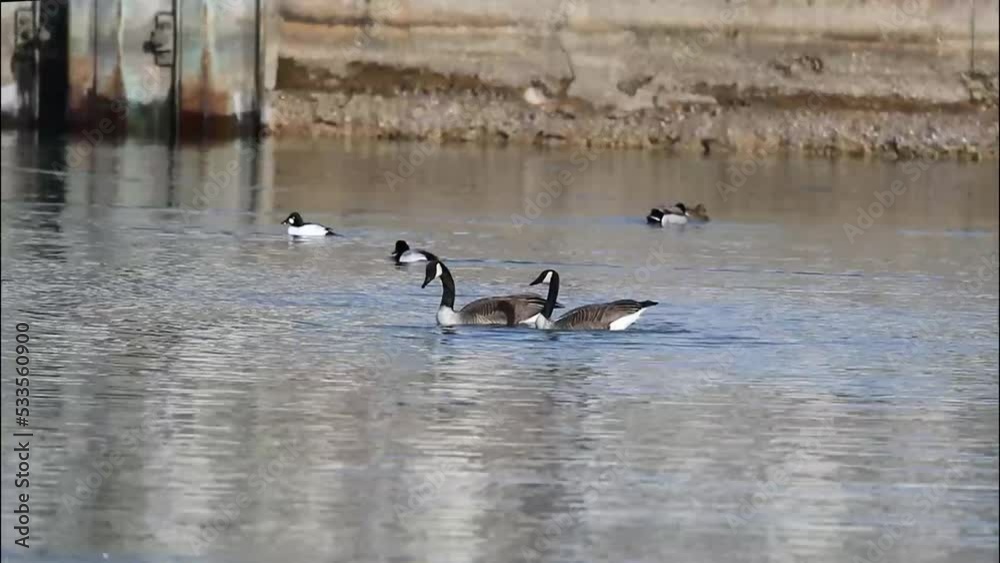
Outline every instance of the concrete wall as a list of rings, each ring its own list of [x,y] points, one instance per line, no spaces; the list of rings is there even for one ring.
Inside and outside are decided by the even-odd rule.
[[[786,147],[825,154],[965,155],[971,158],[997,153],[998,0],[967,0],[390,0],[282,0],[275,129],[321,135],[360,135],[388,138],[479,140],[612,146],[750,150],[754,147]]]
[[[973,3],[975,8],[976,34],[982,41],[996,40],[998,27],[998,0],[815,0],[509,0],[484,2],[473,0],[288,0],[281,0],[281,12],[288,20],[318,23],[345,23],[364,19],[395,26],[556,26],[575,31],[627,29],[708,29],[720,26],[793,34],[808,33],[847,37],[880,36],[883,32],[955,38],[968,37]]]
[[[385,98],[421,98],[413,103],[427,108],[452,95],[478,96],[544,108],[551,115],[596,115],[611,120],[640,111],[673,111],[697,106],[711,119],[719,107],[788,108],[811,98],[825,108],[884,111],[973,113],[988,109],[987,125],[996,121],[999,0],[634,0],[268,0],[267,8],[279,14],[276,33],[267,32],[264,84],[267,91],[276,72],[276,114],[286,122],[301,118],[328,129],[331,116],[352,96],[368,96],[375,105]],[[13,4],[2,4],[2,76],[6,94],[10,89],[9,55],[13,41]],[[279,102],[285,93],[295,93],[315,106],[298,118]],[[372,129],[380,132],[383,123],[374,117]]]
[[[281,53],[287,71],[277,88],[388,92],[394,78],[405,89],[406,76],[392,76],[392,71],[414,69],[437,76],[437,84],[480,84],[495,91],[519,91],[538,81],[552,94],[564,94],[593,105],[632,110],[655,106],[658,100],[719,102],[720,98],[769,97],[779,104],[813,92],[840,104],[877,106],[899,102],[910,105],[953,106],[981,94],[982,84],[969,84],[971,43],[970,0],[617,0],[511,0],[484,3],[468,0],[283,0],[280,12],[283,19]],[[977,0],[975,67],[996,77],[999,1]],[[417,91],[436,87],[433,81],[414,87]]]

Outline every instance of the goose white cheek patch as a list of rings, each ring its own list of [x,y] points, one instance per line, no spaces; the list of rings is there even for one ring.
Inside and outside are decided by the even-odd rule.
[[[440,278],[443,272],[442,273],[442,268],[440,264],[436,264],[436,274],[434,279],[436,279]]]

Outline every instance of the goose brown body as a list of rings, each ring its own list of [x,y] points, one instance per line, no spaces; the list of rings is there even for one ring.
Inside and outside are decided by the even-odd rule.
[[[616,322],[638,313],[658,303],[651,301],[645,301],[641,302],[628,299],[610,302],[586,305],[571,310],[557,320],[553,322],[551,328],[558,329],[593,330],[612,330]]]
[[[454,310],[455,287],[454,280],[448,268],[438,260],[432,260],[426,265],[424,287],[436,279],[440,279],[442,283],[442,297],[437,314],[437,323],[443,326],[468,325],[491,325],[512,326],[533,321],[546,305],[546,300],[537,294],[528,293],[489,297],[474,300],[458,310]]]
[[[636,321],[645,309],[657,305],[656,301],[639,301],[628,299],[618,300],[610,302],[586,305],[570,310],[556,321],[550,320],[559,291],[559,274],[554,270],[549,269],[542,272],[531,284],[549,283],[549,288],[545,307],[535,320],[535,327],[541,329],[570,330],[623,330]]]

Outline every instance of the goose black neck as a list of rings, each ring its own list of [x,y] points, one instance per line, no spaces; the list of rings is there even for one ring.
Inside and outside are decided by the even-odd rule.
[[[455,291],[455,286],[453,278],[447,267],[443,264],[439,263],[442,270],[441,279],[443,290],[441,302],[441,306],[454,309]]]
[[[549,284],[547,298],[543,309],[541,315],[550,320],[556,304],[559,291],[559,274],[553,270]]]

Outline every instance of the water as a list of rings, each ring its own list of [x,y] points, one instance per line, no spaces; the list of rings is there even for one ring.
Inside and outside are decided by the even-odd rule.
[[[998,553],[998,173],[996,164],[926,163],[918,167],[859,161],[706,159],[637,152],[587,154],[529,149],[446,148],[401,164],[419,146],[328,142],[266,143],[259,152],[235,144],[170,151],[159,145],[42,144],[9,134],[2,138],[3,384],[3,554],[52,560],[413,561],[995,561]],[[545,267],[562,273],[561,302],[572,305],[621,298],[659,300],[627,333],[551,333],[523,329],[439,328],[433,323],[441,285],[421,289],[423,268],[396,269],[385,259],[399,237],[444,256],[456,277],[459,305],[476,297],[522,290]],[[13,545],[14,326],[29,322],[31,368],[31,551]],[[714,220],[703,227],[649,229],[641,219],[652,204],[704,201]],[[292,209],[343,232],[344,237],[291,243],[277,223]],[[896,181],[900,195],[850,241],[844,227]],[[554,198],[539,194],[563,170],[567,186]]]

